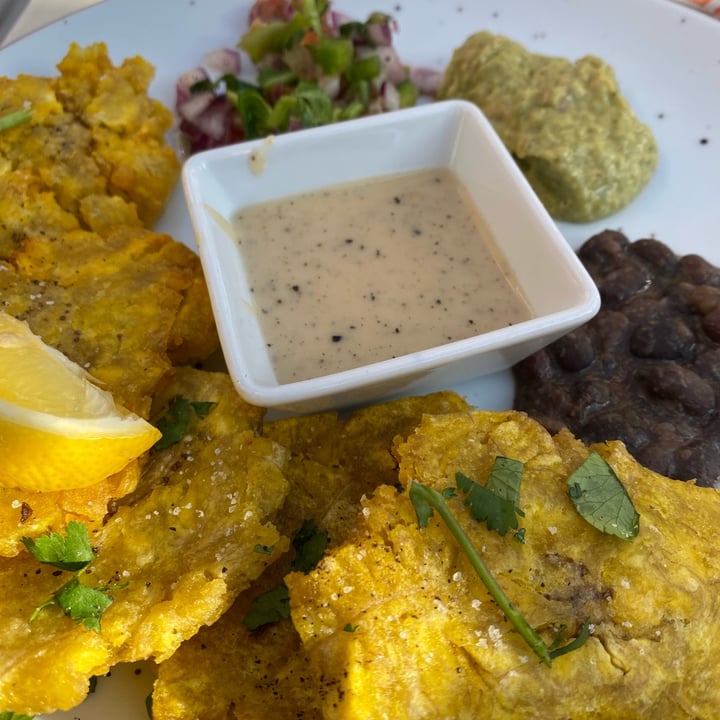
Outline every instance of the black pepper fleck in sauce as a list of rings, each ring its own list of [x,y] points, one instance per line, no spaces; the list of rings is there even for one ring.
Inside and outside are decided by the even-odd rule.
[[[276,201],[244,208],[235,221],[239,245],[252,285],[260,324],[279,381],[296,381],[409,353],[528,319],[531,312],[504,266],[467,192],[449,170],[436,168],[295,196],[292,201]],[[292,228],[289,239],[278,230]]]

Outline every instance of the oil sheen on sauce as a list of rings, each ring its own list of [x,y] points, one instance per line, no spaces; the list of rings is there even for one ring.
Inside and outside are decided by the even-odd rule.
[[[531,318],[530,310],[488,234],[473,201],[451,170],[435,168],[327,188],[243,208],[234,219],[234,227],[268,351],[279,383],[293,382],[360,366],[469,337]]]

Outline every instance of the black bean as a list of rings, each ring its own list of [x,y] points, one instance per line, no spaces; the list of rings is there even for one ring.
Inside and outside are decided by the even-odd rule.
[[[623,354],[627,345],[630,329],[630,324],[627,317],[623,313],[601,309],[590,325],[595,335],[598,350],[611,357],[616,357],[618,353]]]
[[[680,318],[654,318],[637,326],[634,330],[630,339],[630,349],[633,354],[642,358],[648,358],[674,360],[691,357],[695,342],[695,335]]]
[[[637,379],[646,386],[647,391],[661,399],[679,403],[686,412],[695,416],[703,416],[715,409],[715,393],[711,384],[691,370],[675,363],[664,363],[647,367],[636,374]]]
[[[720,307],[716,307],[702,318],[701,325],[704,331],[710,339],[716,342],[720,342]]]
[[[694,284],[699,285],[705,285],[720,286],[720,270],[709,263],[703,258],[694,254],[690,254],[679,259],[678,266],[678,277]]]
[[[697,355],[693,366],[696,372],[717,387],[720,382],[720,348],[712,348],[702,352]]]
[[[716,288],[708,285],[694,286],[690,285],[691,290],[688,294],[688,301],[691,308],[700,314],[704,315],[710,312],[720,306],[720,288]]]
[[[587,421],[583,427],[583,435],[587,443],[604,442],[610,440],[620,440],[624,442],[630,452],[634,452],[649,441],[648,428],[630,411],[619,409],[594,414],[591,419]]]
[[[552,382],[554,375],[554,370],[548,350],[543,349],[531,355],[523,360],[516,366],[515,371],[518,375],[523,377],[530,382],[542,382],[546,380]]]
[[[631,243],[628,247],[628,252],[639,257],[657,272],[664,275],[673,275],[677,267],[678,259],[674,252],[665,244],[655,239],[641,239]]]
[[[616,231],[606,230],[592,237],[582,245],[578,253],[580,258],[588,268],[597,268],[618,267],[624,265],[624,258],[627,247],[630,243],[627,237],[621,233]]]
[[[645,268],[632,266],[627,266],[614,269],[602,278],[596,281],[603,301],[607,307],[614,307],[625,302],[633,296],[647,289],[650,283],[650,276]]]
[[[694,439],[678,447],[676,455],[677,474],[683,479],[695,479],[700,486],[720,488],[720,442],[717,437],[719,428],[715,427],[715,432],[708,432],[704,437]]]
[[[585,369],[591,364],[594,358],[594,350],[591,336],[586,328],[580,328],[559,339],[554,345],[553,351],[559,366],[568,371],[575,372]]]

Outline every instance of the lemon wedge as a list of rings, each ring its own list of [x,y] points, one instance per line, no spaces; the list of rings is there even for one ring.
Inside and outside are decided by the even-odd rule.
[[[84,487],[94,484],[121,470],[153,445],[162,434],[145,420],[117,405],[111,394],[95,385],[87,372],[60,352],[46,345],[25,323],[0,311],[0,487],[17,487],[37,491],[51,491]]]

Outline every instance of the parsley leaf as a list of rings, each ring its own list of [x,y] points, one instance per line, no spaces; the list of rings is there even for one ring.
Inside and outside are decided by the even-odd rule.
[[[624,487],[611,467],[598,453],[592,452],[577,470],[571,474],[567,481],[569,495],[579,514],[590,524],[602,532],[626,539],[637,536],[639,529],[639,515]]]
[[[66,527],[66,535],[53,532],[39,537],[35,540],[31,538],[25,537],[21,540],[25,546],[40,563],[50,564],[63,570],[76,571],[84,569],[94,558],[94,554],[90,545],[86,524],[71,520]]]
[[[157,422],[157,427],[163,435],[154,445],[154,449],[164,449],[180,441],[187,432],[194,415],[200,418],[205,418],[216,403],[212,402],[205,402],[191,401],[178,394],[172,400],[168,408],[166,415]]]
[[[456,473],[456,482],[458,489],[466,493],[465,504],[469,507],[472,517],[481,522],[486,522],[489,529],[497,531],[500,535],[505,536],[510,528],[517,529],[519,525],[517,517],[525,515],[519,507],[519,490],[524,468],[523,462],[500,456],[495,459],[487,484],[483,486],[474,482],[461,473]]]
[[[288,589],[284,582],[266,592],[259,595],[254,599],[247,613],[243,619],[243,624],[252,631],[271,623],[290,618],[290,601]]]

